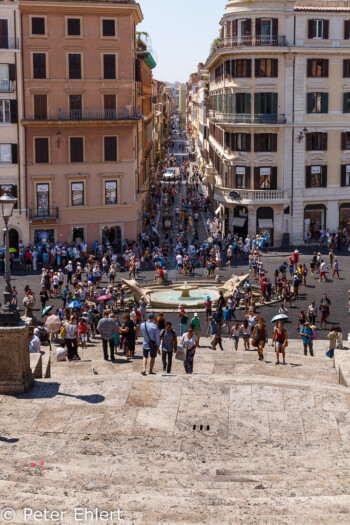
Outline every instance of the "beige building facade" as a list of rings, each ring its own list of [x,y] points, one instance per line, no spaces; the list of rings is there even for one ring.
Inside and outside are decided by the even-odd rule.
[[[218,203],[225,228],[241,235],[269,230],[274,246],[280,246],[287,233],[292,243],[301,243],[307,238],[317,240],[322,229],[350,228],[350,9],[346,2],[274,0],[255,0],[252,4],[239,0],[229,0],[221,23],[222,31],[221,39],[208,58],[206,66],[210,71],[209,155],[215,170],[215,199]],[[239,193],[232,196],[232,190]]]
[[[96,240],[111,243],[118,252],[123,238],[135,239],[142,228],[142,204],[145,194],[140,191],[144,181],[139,180],[140,157],[138,153],[142,147],[142,112],[137,98],[140,82],[135,79],[136,41],[136,25],[143,19],[139,4],[131,2],[110,2],[40,1],[21,0],[20,4],[23,45],[24,97],[24,116],[22,122],[25,130],[26,174],[26,200],[29,211],[30,242],[39,242],[44,239],[61,242],[83,240],[90,246]]]
[[[20,124],[22,116],[22,73],[20,19],[18,1],[6,1],[0,3],[0,191],[2,195],[5,188],[9,188],[12,195],[17,198],[17,204],[9,224],[10,231],[9,236],[9,244],[11,248],[17,249],[20,242],[29,243],[29,224],[26,211],[25,192],[23,137],[23,129]],[[5,242],[1,234],[0,247]]]

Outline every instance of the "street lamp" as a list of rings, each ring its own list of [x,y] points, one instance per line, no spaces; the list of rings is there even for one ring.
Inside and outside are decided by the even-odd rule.
[[[9,188],[6,188],[4,194],[0,199],[0,214],[3,218],[5,223],[5,229],[3,230],[5,233],[5,253],[6,259],[5,278],[6,284],[4,292],[4,304],[0,309],[0,326],[13,325],[17,325],[20,319],[20,315],[19,312],[15,306],[11,304],[12,298],[13,296],[11,286],[10,258],[9,251],[9,233],[8,224],[9,220],[12,215],[17,199],[11,195]]]

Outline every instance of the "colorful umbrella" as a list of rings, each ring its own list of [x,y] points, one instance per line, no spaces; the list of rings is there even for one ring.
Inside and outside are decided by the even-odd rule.
[[[41,315],[41,317],[44,317],[53,307],[53,305],[48,305],[50,306],[45,307],[42,312]]]
[[[9,253],[16,253],[17,251],[18,250],[14,248],[10,248],[9,251]]]
[[[79,301],[74,301],[70,302],[67,306],[67,308],[81,308],[83,305],[83,303]]]
[[[47,328],[50,333],[55,333],[59,331],[61,327],[61,323],[60,318],[56,315],[52,315],[48,317],[45,323],[46,328]]]
[[[112,296],[108,294],[109,295],[103,295],[97,298],[98,301],[103,301],[113,299],[113,297]]]

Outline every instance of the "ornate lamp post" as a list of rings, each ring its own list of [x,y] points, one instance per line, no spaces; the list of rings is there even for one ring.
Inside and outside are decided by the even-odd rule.
[[[13,297],[11,285],[10,259],[9,248],[9,233],[8,224],[9,220],[12,215],[17,199],[11,195],[9,188],[6,188],[4,195],[0,199],[0,214],[3,218],[5,223],[5,251],[6,259],[5,278],[6,284],[4,292],[4,304],[0,309],[0,326],[17,325],[20,320],[20,316],[19,312],[15,306],[11,304],[12,298]]]

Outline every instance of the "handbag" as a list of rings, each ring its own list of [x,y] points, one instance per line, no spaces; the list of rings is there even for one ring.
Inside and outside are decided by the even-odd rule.
[[[176,360],[185,361],[185,356],[186,352],[184,347],[182,346],[177,346],[177,349],[175,357]]]
[[[59,334],[60,338],[65,339],[66,333],[66,328],[64,324],[61,329]]]

